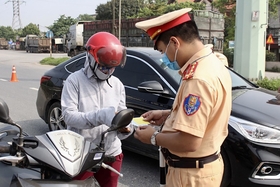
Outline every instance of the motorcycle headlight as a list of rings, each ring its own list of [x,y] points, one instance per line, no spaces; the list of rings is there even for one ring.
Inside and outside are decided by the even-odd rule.
[[[268,143],[279,144],[280,142],[280,132],[279,130],[268,127],[254,123],[249,121],[234,117],[230,116],[229,122],[229,126],[230,125],[242,135],[246,138],[252,141],[262,143]]]

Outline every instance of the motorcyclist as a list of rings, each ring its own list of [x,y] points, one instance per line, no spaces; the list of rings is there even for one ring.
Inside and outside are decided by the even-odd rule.
[[[66,80],[62,91],[61,102],[63,117],[68,129],[72,130],[82,135],[88,140],[98,144],[100,141],[102,132],[108,129],[115,114],[119,111],[126,108],[126,96],[124,87],[122,83],[119,79],[112,75],[116,66],[124,66],[126,61],[126,50],[115,36],[107,32],[98,32],[90,37],[85,45],[86,51],[86,59],[84,68],[73,73]],[[120,139],[125,138],[132,133],[133,129],[131,128],[125,128],[121,133],[111,132],[105,136],[105,154],[114,157],[115,161],[111,163],[106,163],[118,171],[121,171],[123,156]],[[118,175],[107,169],[101,168],[94,176],[102,187],[112,187],[117,186],[118,180]]]

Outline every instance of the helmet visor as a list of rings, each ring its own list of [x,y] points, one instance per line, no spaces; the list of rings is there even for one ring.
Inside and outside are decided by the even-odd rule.
[[[126,60],[126,48],[121,45],[114,45],[112,46],[100,47],[100,48],[96,50],[96,55],[98,64],[102,66],[105,66],[109,68],[111,67],[115,67],[120,65],[122,68],[125,64]]]

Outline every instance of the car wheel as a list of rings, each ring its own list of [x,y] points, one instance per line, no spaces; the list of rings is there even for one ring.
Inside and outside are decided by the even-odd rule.
[[[62,114],[61,106],[59,102],[58,102],[51,104],[48,114],[48,123],[50,131],[65,129],[66,129],[66,126],[63,119]]]
[[[222,150],[221,153],[223,159],[224,165],[224,172],[221,184],[221,187],[229,187],[231,183],[231,168],[229,159],[226,153],[224,153],[226,152]]]

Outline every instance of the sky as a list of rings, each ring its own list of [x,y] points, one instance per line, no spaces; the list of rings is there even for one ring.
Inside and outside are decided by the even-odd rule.
[[[73,18],[77,18],[81,14],[94,14],[96,9],[98,5],[106,3],[111,0],[19,0],[20,4],[20,17],[22,28],[28,25],[29,23],[38,24],[41,31],[45,31],[49,30],[45,27],[51,25],[62,15],[69,16]],[[17,1],[15,0],[0,0],[0,26],[12,26],[13,18],[13,5],[12,1]],[[18,21],[17,23],[18,27],[19,25]]]

